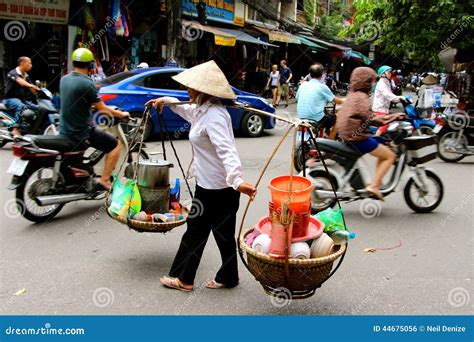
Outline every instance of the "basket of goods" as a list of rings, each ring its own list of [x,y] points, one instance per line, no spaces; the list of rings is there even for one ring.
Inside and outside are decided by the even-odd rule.
[[[144,159],[128,165],[125,174],[131,178],[119,179],[116,175],[112,189],[107,198],[108,214],[111,218],[138,232],[167,232],[186,223],[189,212],[188,208],[180,203],[180,179],[176,179],[175,186],[170,187],[170,170],[174,165],[166,160],[165,146],[162,133],[163,151],[164,159]],[[143,134],[139,146],[139,157],[143,144]],[[149,115],[149,110],[145,110],[145,125]],[[181,164],[173,146],[176,158],[182,171]],[[191,194],[188,183],[185,178],[186,184]]]
[[[334,211],[332,209],[322,212],[315,216],[311,216],[311,193],[314,187],[311,181],[304,177],[293,175],[293,164],[289,175],[273,178],[268,185],[271,194],[268,215],[264,216],[253,226],[243,231],[244,221],[251,202],[247,206],[241,223],[238,244],[240,256],[244,264],[262,286],[266,293],[276,296],[280,296],[284,293],[294,299],[299,299],[311,297],[319,287],[334,274],[339,267],[346,252],[347,242],[356,235],[346,229],[342,210]],[[291,126],[267,161],[257,182],[257,187],[266,169],[277,150],[290,131]]]

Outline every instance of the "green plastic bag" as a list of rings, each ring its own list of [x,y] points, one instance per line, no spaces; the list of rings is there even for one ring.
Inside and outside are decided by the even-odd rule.
[[[345,230],[345,227],[341,209],[339,209],[336,211],[331,208],[325,210],[320,212],[315,217],[325,224],[324,233],[330,234],[336,231],[341,230]]]
[[[131,179],[126,179],[125,183],[123,183],[115,176],[112,191],[112,195],[111,204],[109,208],[110,213],[117,216],[126,217],[132,217],[136,214],[141,211],[141,198],[137,184]]]

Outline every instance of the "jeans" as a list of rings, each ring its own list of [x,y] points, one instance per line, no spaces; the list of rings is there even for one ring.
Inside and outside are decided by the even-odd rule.
[[[8,110],[13,112],[14,120],[15,124],[14,122],[13,128],[20,128],[20,127],[24,129],[26,127],[21,127],[21,115],[25,109],[30,109],[36,112],[39,108],[39,106],[29,101],[21,101],[20,99],[16,98],[9,98],[3,100],[3,104],[7,107]]]

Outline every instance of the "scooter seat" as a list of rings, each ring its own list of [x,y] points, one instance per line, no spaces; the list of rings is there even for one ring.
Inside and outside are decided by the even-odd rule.
[[[57,135],[28,135],[24,138],[31,140],[33,144],[40,148],[55,150],[63,153],[70,152],[74,152],[83,151],[87,148],[81,143],[79,143],[65,136]]]
[[[347,144],[338,141],[322,138],[317,138],[317,142],[319,146],[322,151],[328,153],[330,159],[335,155],[352,160],[358,159],[361,155],[361,153]]]

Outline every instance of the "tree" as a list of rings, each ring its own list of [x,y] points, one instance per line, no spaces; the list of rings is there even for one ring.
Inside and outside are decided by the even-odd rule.
[[[355,0],[355,12],[352,25],[345,28],[341,36],[355,35],[357,43],[372,41],[386,53],[402,59],[406,58],[413,61],[418,61],[422,63],[437,63],[437,52],[448,46],[465,47],[474,45],[474,2],[469,0]]]

